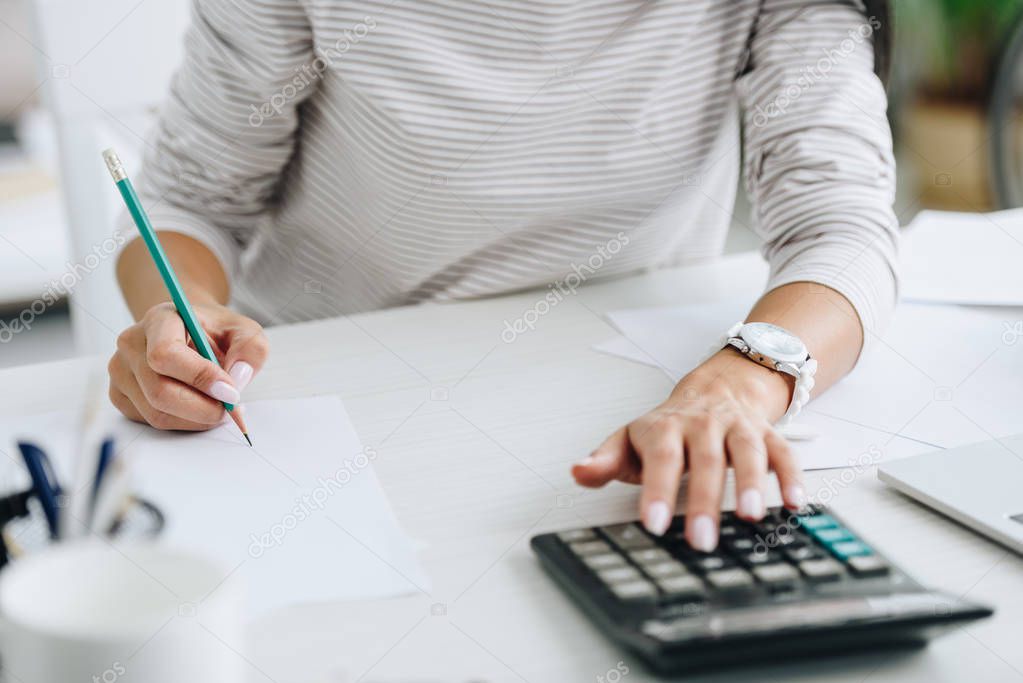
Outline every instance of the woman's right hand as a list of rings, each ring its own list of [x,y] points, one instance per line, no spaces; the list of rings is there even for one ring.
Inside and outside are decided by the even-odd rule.
[[[269,348],[266,336],[258,323],[219,304],[194,304],[194,310],[218,354],[222,367],[203,358],[189,342],[183,322],[170,302],[155,305],[135,324],[128,328],[118,337],[116,350],[108,365],[111,401],[128,418],[161,429],[198,431],[213,428],[222,422],[225,412],[221,402],[240,403],[240,393],[264,364]]]

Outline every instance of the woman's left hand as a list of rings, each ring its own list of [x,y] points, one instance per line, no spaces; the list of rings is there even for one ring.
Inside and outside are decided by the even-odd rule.
[[[692,547],[709,552],[717,545],[720,508],[727,466],[734,467],[738,517],[755,522],[765,515],[765,496],[770,470],[775,470],[786,507],[797,509],[806,504],[800,470],[785,439],[771,426],[787,409],[794,379],[750,361],[731,348],[723,349],[682,379],[665,402],[611,435],[593,454],[573,467],[573,476],[582,486],[599,487],[613,480],[641,484],[640,515],[647,530],[659,536],[665,532],[672,520],[683,473],[689,472],[685,536]]]

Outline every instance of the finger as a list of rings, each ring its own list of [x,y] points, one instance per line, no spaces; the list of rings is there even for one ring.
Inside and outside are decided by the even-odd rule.
[[[607,439],[589,456],[572,467],[572,475],[580,485],[593,488],[602,486],[613,480],[617,479],[631,483],[637,483],[639,479],[639,468],[632,454],[628,438],[627,428],[623,427],[615,432]]]
[[[210,429],[211,425],[195,423],[158,410],[148,403],[131,370],[123,363],[111,363],[111,378],[117,389],[130,401],[141,420],[158,429],[165,430],[177,430],[198,431]],[[136,419],[123,410],[130,419]]]
[[[792,510],[801,510],[806,504],[805,490],[802,480],[802,471],[787,441],[774,430],[770,430],[765,437],[769,463],[776,473],[783,498],[786,507]]]
[[[654,535],[662,535],[671,523],[678,495],[683,466],[683,437],[681,425],[676,419],[661,417],[652,422],[641,420],[631,424],[629,430],[630,437],[641,462],[641,473],[642,491],[640,497],[640,515],[646,529]]]
[[[708,428],[690,431],[686,435],[686,459],[690,474],[687,493],[686,516],[686,538],[694,549],[704,552],[712,552],[717,545],[722,493],[726,476],[726,463],[724,442],[720,427],[710,426]]]
[[[135,378],[147,402],[157,410],[194,423],[212,426],[219,424],[224,416],[224,408],[221,402],[177,380],[158,374],[145,362],[138,362],[134,368]]]
[[[727,452],[735,473],[735,485],[737,506],[736,513],[740,518],[751,521],[759,521],[765,515],[764,487],[767,476],[768,460],[766,447],[762,436],[747,427],[735,426],[728,433],[725,438]]]
[[[269,352],[269,342],[261,326],[253,320],[236,315],[237,320],[231,323],[227,329],[223,343],[226,350],[224,363],[238,391],[242,392],[264,365]]]
[[[146,320],[146,351],[145,356],[147,365],[158,374],[178,380],[220,401],[233,404],[240,402],[240,395],[229,374],[215,363],[205,359],[195,350],[187,345],[184,326],[178,315],[169,313]]]
[[[112,384],[109,386],[109,397],[113,405],[127,418],[133,421],[138,422],[145,423],[145,419],[139,412],[125,394]]]

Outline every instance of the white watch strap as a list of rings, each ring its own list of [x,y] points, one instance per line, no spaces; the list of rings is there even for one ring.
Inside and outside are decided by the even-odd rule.
[[[795,385],[791,402],[786,412],[775,425],[780,428],[786,427],[799,413],[809,400],[811,392],[815,385],[814,377],[818,364],[816,359],[809,358],[800,369]]]
[[[818,365],[817,359],[809,358],[800,369],[789,406],[785,413],[775,425],[779,428],[787,427],[809,401],[810,393],[816,384],[814,378]],[[729,328],[719,344],[712,350],[711,355],[715,354],[727,345],[729,340],[737,336],[745,322],[739,321]]]

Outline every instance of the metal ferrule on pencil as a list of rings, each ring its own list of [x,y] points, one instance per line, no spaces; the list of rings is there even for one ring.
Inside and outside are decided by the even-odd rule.
[[[107,149],[102,152],[102,156],[111,175],[114,181],[117,182],[128,178],[121,161],[116,153],[113,149]]]

